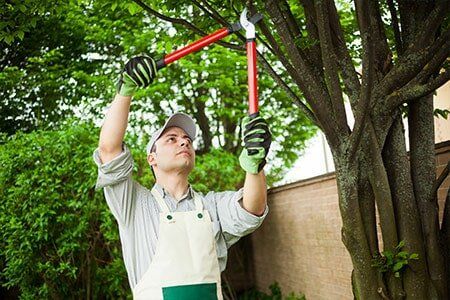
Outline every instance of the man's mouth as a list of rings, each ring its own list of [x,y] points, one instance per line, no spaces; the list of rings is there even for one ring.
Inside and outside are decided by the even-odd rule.
[[[176,155],[187,154],[188,156],[192,156],[191,155],[190,153],[186,151],[181,151],[183,152],[180,152]]]

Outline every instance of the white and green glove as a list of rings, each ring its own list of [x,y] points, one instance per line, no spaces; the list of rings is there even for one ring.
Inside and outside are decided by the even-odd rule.
[[[244,147],[239,158],[240,165],[245,171],[253,174],[257,174],[262,170],[266,163],[266,159],[272,139],[271,133],[265,120],[259,116],[252,117],[247,116],[242,119],[242,136]]]
[[[155,77],[157,72],[156,63],[152,58],[148,56],[143,55],[141,56],[136,56],[130,59],[126,64],[122,73],[117,81],[116,87],[117,93],[123,96],[133,96],[137,89],[147,87],[151,83]]]

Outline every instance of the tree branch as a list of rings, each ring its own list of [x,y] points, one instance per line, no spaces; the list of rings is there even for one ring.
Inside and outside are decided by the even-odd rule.
[[[228,22],[205,0],[200,0],[208,9],[210,12],[207,13],[221,24],[228,27],[230,26],[229,22]],[[190,0],[192,1],[200,8],[206,12],[207,10],[198,3],[198,1],[194,0]]]
[[[392,26],[394,33],[395,40],[395,44],[398,56],[401,56],[403,53],[403,44],[401,35],[400,31],[398,18],[395,6],[394,5],[393,0],[387,0],[387,2],[391,16],[392,22],[391,26]]]
[[[447,163],[446,167],[444,169],[436,180],[433,187],[433,192],[429,199],[432,201],[434,200],[437,194],[438,190],[442,184],[449,174],[450,172],[450,159]]]
[[[292,90],[282,79],[273,69],[270,65],[266,60],[263,55],[258,56],[259,60],[258,61],[263,63],[263,65],[269,73],[275,80],[292,99],[295,105],[297,105],[302,112],[317,126],[322,130],[322,126],[320,122],[319,122],[314,114],[301,100]]]
[[[359,101],[357,109],[355,109],[355,122],[354,129],[350,137],[350,145],[349,154],[352,160],[360,143],[363,130],[366,123],[366,116],[369,110],[373,84],[373,77],[374,69],[373,65],[374,61],[371,38],[370,34],[371,30],[370,20],[368,14],[367,2],[363,0],[357,0],[355,3],[357,13],[358,21],[362,39],[363,57],[362,64],[363,62],[362,91],[361,90],[362,99]]]
[[[374,75],[374,79],[376,82],[380,81],[385,74],[392,68],[392,54],[387,42],[387,39],[385,31],[384,24],[381,17],[379,4],[378,1],[363,1],[369,5],[367,5],[369,22],[370,26],[370,37],[373,45],[371,45],[374,58],[374,68],[375,70]]]
[[[294,43],[302,57],[309,66],[315,69],[315,72],[319,72],[322,77],[322,61],[320,60],[320,56],[314,55],[318,52],[311,52],[309,47],[302,47],[301,43],[302,35],[300,28],[293,14],[287,1],[285,0],[281,0],[277,3],[279,3],[279,8],[287,25],[293,39]],[[320,51],[319,47],[317,47],[317,50]]]
[[[276,1],[270,0],[265,3],[268,12],[278,32],[295,67],[292,77],[304,93],[306,98],[309,103],[327,135],[331,146],[338,146],[339,137],[336,133],[336,124],[333,119],[330,123],[329,117],[332,113],[329,96],[326,92],[326,89],[320,77],[315,74],[312,69],[303,58],[302,54],[298,50],[282,16]]]
[[[450,9],[450,1],[436,1],[436,5],[426,19],[419,28],[420,28],[414,38],[414,42],[409,45],[413,51],[418,49],[422,47],[426,42],[431,37],[435,36],[436,32],[446,17]]]
[[[374,90],[374,97],[383,98],[394,92],[397,89],[402,87],[415,77],[423,69],[427,63],[431,61],[436,53],[440,51],[448,51],[450,44],[450,29],[447,29],[442,35],[426,48],[416,51],[412,51],[411,47],[406,50],[404,56],[400,57],[398,62],[377,86]]]
[[[339,76],[336,64],[337,58],[335,54],[332,42],[328,16],[328,4],[321,1],[316,1],[316,10],[318,31],[320,40],[321,52],[324,69],[325,82],[327,86],[331,99],[332,108],[334,112],[334,116],[339,127],[339,131],[344,135],[348,134],[348,126],[341,86],[339,80]]]
[[[323,76],[323,66],[322,57],[315,54],[320,53],[320,49],[319,36],[316,21],[317,18],[315,10],[313,0],[300,0],[300,2],[303,6],[306,19],[306,30],[308,34],[308,44],[310,44],[308,48],[308,56],[310,60],[313,67],[319,72],[320,76]]]
[[[450,43],[447,43],[448,46],[445,46],[441,48],[425,66],[415,78],[413,81],[416,83],[423,83],[428,80],[430,76],[434,74],[439,72],[442,67],[442,65],[448,58],[449,60],[450,52]]]
[[[137,4],[142,7],[145,11],[154,16],[160,19],[171,23],[180,25],[202,36],[206,36],[208,34],[202,30],[186,20],[178,18],[169,17],[162,14],[153,9],[149,6],[140,0],[132,0]],[[216,43],[227,48],[240,51],[244,51],[246,49],[242,46],[233,44],[221,41],[217,41]]]
[[[294,41],[298,41],[302,35],[299,29],[299,27],[286,0],[279,0],[280,8],[280,9],[288,27],[291,34],[292,34]]]
[[[388,103],[390,110],[406,102],[421,98],[431,93],[443,85],[450,80],[450,69],[446,69],[446,70],[437,76],[437,77],[425,84],[414,84],[408,85],[394,92],[386,99],[386,103]]]
[[[334,3],[330,2],[329,8],[330,20],[330,25],[332,32],[332,37],[335,50],[338,57],[337,62],[341,70],[341,74],[344,85],[344,92],[348,95],[352,108],[356,107],[356,103],[359,101],[361,85],[351,57],[345,42],[344,36],[337,11]]]

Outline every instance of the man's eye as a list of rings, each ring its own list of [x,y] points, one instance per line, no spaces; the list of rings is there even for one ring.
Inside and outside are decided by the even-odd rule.
[[[171,141],[175,139],[174,138],[172,137],[167,140]]]

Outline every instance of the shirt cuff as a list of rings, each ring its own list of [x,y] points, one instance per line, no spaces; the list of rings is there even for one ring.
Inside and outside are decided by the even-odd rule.
[[[243,188],[239,189],[234,196],[233,203],[235,203],[237,207],[236,211],[237,209],[239,219],[243,220],[248,224],[252,226],[259,226],[263,221],[268,213],[269,209],[267,203],[265,207],[264,213],[260,216],[255,215],[243,208]]]
[[[95,149],[93,156],[94,161],[98,167],[98,176],[96,185],[94,189],[99,189],[104,187],[121,181],[129,176],[132,171],[133,163],[131,153],[127,146],[124,143],[122,146],[123,150],[119,155],[110,161],[106,163],[102,163],[100,156],[99,148]]]

